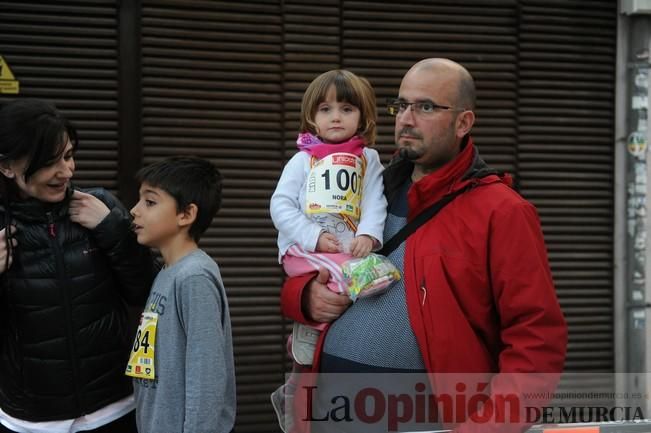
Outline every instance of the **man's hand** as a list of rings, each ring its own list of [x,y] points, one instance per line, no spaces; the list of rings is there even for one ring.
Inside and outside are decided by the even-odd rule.
[[[319,235],[318,241],[316,247],[316,252],[331,253],[337,253],[341,251],[340,243],[336,236],[330,233],[324,232]]]
[[[302,300],[302,307],[304,315],[308,318],[318,322],[329,323],[337,319],[348,307],[352,302],[346,294],[338,294],[331,291],[326,285],[329,278],[329,272],[323,268],[319,270],[317,277],[310,281],[303,291]]]
[[[99,199],[92,195],[75,190],[73,193],[69,209],[70,220],[90,230],[94,229],[110,212],[107,206]]]
[[[350,244],[350,251],[352,256],[359,258],[366,257],[370,252],[374,244],[374,239],[367,235],[362,235],[354,237]]]

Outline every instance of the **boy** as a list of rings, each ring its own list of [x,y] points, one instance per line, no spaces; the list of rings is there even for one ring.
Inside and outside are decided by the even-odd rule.
[[[197,244],[200,237],[209,226],[221,203],[221,174],[210,162],[195,157],[174,157],[150,165],[138,171],[137,178],[140,183],[139,200],[131,211],[138,243],[159,249],[165,264],[155,280],[143,313],[132,350],[126,374],[134,377],[137,425],[140,433],[226,433],[232,431],[235,415],[235,382],[230,320],[226,296],[218,266]]]

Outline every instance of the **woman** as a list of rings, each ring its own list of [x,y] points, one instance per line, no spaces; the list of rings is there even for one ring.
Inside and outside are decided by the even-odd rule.
[[[131,221],[127,210],[108,192],[100,188],[84,191],[73,189],[70,182],[75,170],[74,153],[77,148],[77,132],[55,107],[41,100],[23,99],[6,104],[0,111],[0,228],[0,348],[0,431],[64,433],[80,431],[136,433],[130,382],[123,374],[130,346],[126,303],[142,307],[147,297],[156,269],[149,250],[138,245],[130,227]]]

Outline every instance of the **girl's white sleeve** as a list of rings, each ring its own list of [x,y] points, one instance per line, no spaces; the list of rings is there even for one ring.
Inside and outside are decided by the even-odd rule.
[[[382,248],[383,240],[383,234],[387,211],[387,201],[385,197],[384,192],[382,173],[384,169],[380,161],[379,155],[376,150],[369,148],[365,148],[364,153],[367,163],[366,172],[363,180],[363,184],[361,204],[361,216],[356,235],[368,235],[378,240],[379,244],[376,249]]]
[[[288,161],[284,168],[270,202],[270,209],[271,217],[275,227],[279,231],[278,242],[280,256],[283,256],[291,244],[297,244],[307,251],[314,252],[322,228],[306,216],[301,208],[299,200],[300,190],[304,187],[307,175],[308,156],[304,152],[299,152]]]

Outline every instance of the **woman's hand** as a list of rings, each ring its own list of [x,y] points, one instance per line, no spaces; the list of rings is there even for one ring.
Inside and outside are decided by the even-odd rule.
[[[73,193],[69,209],[70,220],[86,228],[91,230],[95,228],[110,212],[107,206],[99,199],[92,195],[75,190]]]
[[[13,257],[9,252],[8,249],[6,233],[6,228],[1,230],[0,231],[0,273],[3,273],[11,266]],[[17,245],[17,240],[12,236],[11,241],[12,247],[12,251]],[[16,227],[14,225],[10,225],[10,233],[13,235],[16,231]],[[7,256],[9,253],[9,260],[7,265]]]

